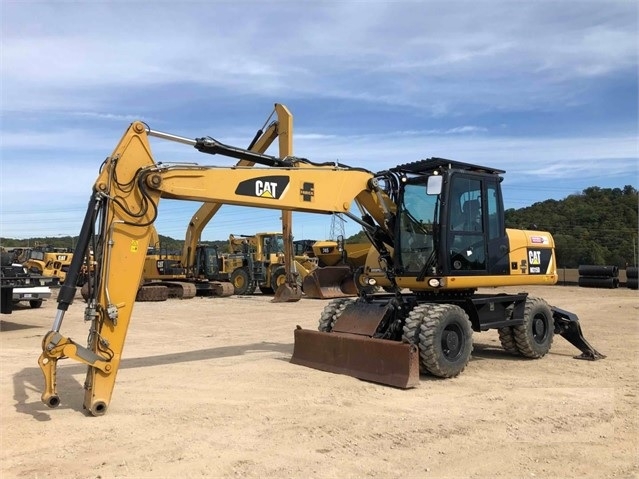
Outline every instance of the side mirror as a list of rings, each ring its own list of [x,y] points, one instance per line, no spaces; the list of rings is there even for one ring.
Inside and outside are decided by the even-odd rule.
[[[439,175],[428,176],[427,187],[426,191],[427,195],[437,195],[441,194],[443,182],[443,177]]]

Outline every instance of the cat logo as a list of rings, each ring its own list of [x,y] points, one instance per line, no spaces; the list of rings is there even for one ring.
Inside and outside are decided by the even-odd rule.
[[[262,197],[274,198],[277,193],[277,189],[278,185],[274,182],[264,182],[260,180],[256,180],[255,185],[255,195]]]
[[[244,181],[240,183],[236,189],[235,194],[245,196],[257,197],[278,200],[285,192],[289,183],[289,176],[275,175],[273,176],[266,176]]]
[[[532,265],[541,265],[541,251],[535,250],[531,250],[528,252],[529,258],[529,264]]]

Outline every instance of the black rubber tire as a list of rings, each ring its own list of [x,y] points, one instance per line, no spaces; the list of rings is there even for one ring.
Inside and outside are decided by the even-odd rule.
[[[326,305],[321,314],[318,327],[318,331],[323,332],[328,332],[332,331],[334,323],[348,305],[355,302],[357,299],[349,298],[338,298],[332,300]]]
[[[89,276],[88,280],[81,286],[80,291],[81,295],[85,302],[88,301],[89,297],[89,288],[90,286],[93,292],[93,290],[95,283],[94,277],[93,276]]]
[[[43,300],[41,299],[32,299],[34,300],[29,300],[29,304],[31,308],[35,308],[33,309],[39,308],[42,306]]]
[[[639,268],[635,266],[631,267],[627,267],[626,270],[626,275],[627,279],[636,279],[638,278]]]
[[[88,300],[89,296],[89,282],[85,282],[80,289],[80,291],[81,295],[85,302]]]
[[[402,342],[412,344],[419,346],[419,336],[421,325],[423,321],[425,313],[430,307],[430,304],[420,304],[411,310],[403,325]]]
[[[524,314],[524,324],[513,327],[515,341],[520,354],[525,357],[534,359],[543,357],[550,349],[552,344],[554,333],[554,320],[550,306],[543,299],[529,296],[526,300]]]
[[[626,284],[627,288],[635,290],[639,289],[639,283],[637,278],[628,278]]]
[[[230,281],[233,285],[234,289],[234,293],[237,295],[248,295],[252,294],[255,290],[255,283],[251,278],[249,272],[244,268],[238,268],[231,273]]]
[[[503,349],[510,354],[519,356],[520,353],[515,340],[513,328],[511,327],[498,328],[498,333],[500,342]]]
[[[276,292],[281,284],[286,284],[286,271],[284,267],[277,267],[273,272],[271,276],[271,286],[272,292]]]
[[[518,355],[520,354],[515,341],[513,328],[509,326],[507,327],[498,328],[498,333],[500,342],[503,349],[509,353],[514,355]],[[505,320],[507,320],[512,318],[514,306],[512,305],[506,308]]]
[[[420,368],[436,377],[449,378],[459,375],[466,367],[470,359],[473,348],[473,341],[471,324],[468,316],[464,310],[458,306],[450,304],[425,304],[417,308],[422,318],[419,335]]]

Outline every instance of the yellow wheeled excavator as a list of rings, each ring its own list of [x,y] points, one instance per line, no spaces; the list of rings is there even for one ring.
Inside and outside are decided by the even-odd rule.
[[[153,226],[162,198],[313,213],[340,213],[361,225],[371,243],[362,281],[384,287],[383,292],[369,294],[363,288],[358,298],[339,298],[329,302],[318,320],[318,331],[295,328],[293,363],[402,388],[417,386],[420,372],[440,377],[453,377],[464,371],[473,350],[473,333],[497,328],[503,347],[511,353],[530,358],[540,358],[550,350],[554,334],[560,334],[582,351],[581,358],[596,359],[603,357],[584,339],[577,316],[524,293],[478,292],[478,288],[554,284],[557,280],[553,237],[548,232],[506,229],[500,185],[504,171],[438,157],[393,166],[377,173],[341,164],[319,163],[293,156],[281,158],[226,145],[208,137],[192,139],[154,130],[140,121],[129,126],[115,149],[101,167],[92,192],[77,243],[77,251],[84,251],[93,244],[96,261],[95,286],[86,304],[85,317],[90,324],[86,348],[60,333],[64,317],[75,296],[75,277],[80,271],[82,255],[74,255],[65,284],[60,289],[53,327],[43,339],[39,364],[46,380],[41,400],[51,408],[61,404],[56,387],[57,362],[65,357],[88,365],[83,406],[93,415],[105,414],[110,402]],[[151,153],[150,137],[185,143],[204,153],[217,154],[253,162],[261,167],[156,164]],[[350,212],[354,204],[360,215]]]

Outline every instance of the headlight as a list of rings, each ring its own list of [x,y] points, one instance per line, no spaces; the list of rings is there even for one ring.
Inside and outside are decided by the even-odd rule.
[[[439,279],[437,278],[432,278],[430,279],[429,279],[428,283],[430,287],[437,288],[441,286],[441,283]]]
[[[374,286],[378,283],[377,282],[374,278],[368,278],[367,280],[367,284],[370,286]]]

